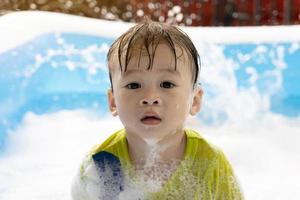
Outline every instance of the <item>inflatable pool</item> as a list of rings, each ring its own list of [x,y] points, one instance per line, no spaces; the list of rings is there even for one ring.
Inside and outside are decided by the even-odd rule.
[[[0,16],[0,181],[0,199],[17,199],[22,197],[30,199],[69,199],[68,181],[54,186],[54,182],[60,180],[58,174],[69,179],[72,173],[66,172],[68,167],[64,157],[50,156],[51,164],[41,161],[36,165],[31,164],[41,155],[36,152],[52,155],[50,147],[60,149],[55,151],[58,155],[68,145],[82,149],[79,154],[76,150],[67,159],[73,164],[79,163],[80,153],[87,151],[91,144],[97,142],[91,140],[83,145],[85,137],[97,138],[96,134],[91,136],[79,131],[77,122],[92,129],[100,128],[90,123],[104,121],[102,128],[113,129],[115,123],[109,116],[106,99],[106,92],[109,86],[109,82],[106,65],[106,54],[109,47],[116,37],[129,28],[132,24],[105,21],[53,13],[39,12],[19,12]],[[190,121],[191,126],[200,127],[213,140],[224,148],[237,169],[247,199],[296,199],[300,193],[295,190],[300,181],[294,180],[296,168],[300,164],[299,149],[295,141],[299,139],[300,121],[300,26],[269,27],[215,28],[183,28],[192,38],[200,52],[202,67],[200,77],[205,92],[204,105],[201,113]],[[282,185],[274,183],[272,175],[285,176],[277,174],[283,166],[290,173],[288,178],[282,180],[294,184],[291,188],[278,190]],[[32,190],[24,185],[30,176],[34,176],[36,171],[40,172]],[[53,167],[59,171],[51,172],[56,179],[42,178]],[[42,180],[46,187],[56,187],[51,194],[39,184]],[[45,123],[42,129],[32,123]],[[275,169],[268,169],[274,163],[278,164]],[[70,127],[65,133],[59,129]],[[77,146],[70,143],[74,139]],[[17,167],[21,162],[24,167]],[[267,188],[274,188],[272,193]],[[72,130],[77,134],[71,135]],[[64,122],[57,125],[57,121]],[[273,153],[280,157],[275,158]],[[22,172],[30,174],[25,176]],[[262,168],[256,167],[255,163]]]

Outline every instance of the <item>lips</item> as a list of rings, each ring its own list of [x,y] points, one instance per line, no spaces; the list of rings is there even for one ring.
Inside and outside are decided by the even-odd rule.
[[[156,125],[160,123],[161,122],[161,118],[155,113],[151,112],[152,113],[148,113],[144,114],[145,115],[141,118],[141,122],[146,125]]]

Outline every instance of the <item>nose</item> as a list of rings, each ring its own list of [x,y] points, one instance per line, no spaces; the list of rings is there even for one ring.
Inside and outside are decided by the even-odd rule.
[[[161,98],[157,96],[150,95],[150,96],[145,97],[141,99],[140,104],[141,106],[146,105],[161,105]]]
[[[161,103],[160,104],[160,99],[158,98],[156,99],[144,99],[141,101],[141,105],[160,105]]]

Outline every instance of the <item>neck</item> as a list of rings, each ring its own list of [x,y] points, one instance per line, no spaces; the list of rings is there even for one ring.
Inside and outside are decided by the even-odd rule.
[[[138,134],[132,134],[127,132],[127,138],[129,149],[129,153],[133,166],[138,168],[153,167],[168,164],[179,164],[182,159],[183,159],[186,145],[186,135],[182,129],[171,136],[166,137],[168,138],[154,139],[145,139],[138,136]]]

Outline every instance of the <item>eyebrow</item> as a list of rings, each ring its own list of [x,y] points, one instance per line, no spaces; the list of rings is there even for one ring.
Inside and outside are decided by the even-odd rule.
[[[177,70],[169,69],[163,69],[160,71],[170,73],[176,76],[182,77],[181,76],[181,75]],[[123,73],[123,76],[127,76],[131,74],[133,74],[141,71],[142,70],[132,69],[131,70],[127,70],[127,71]]]

